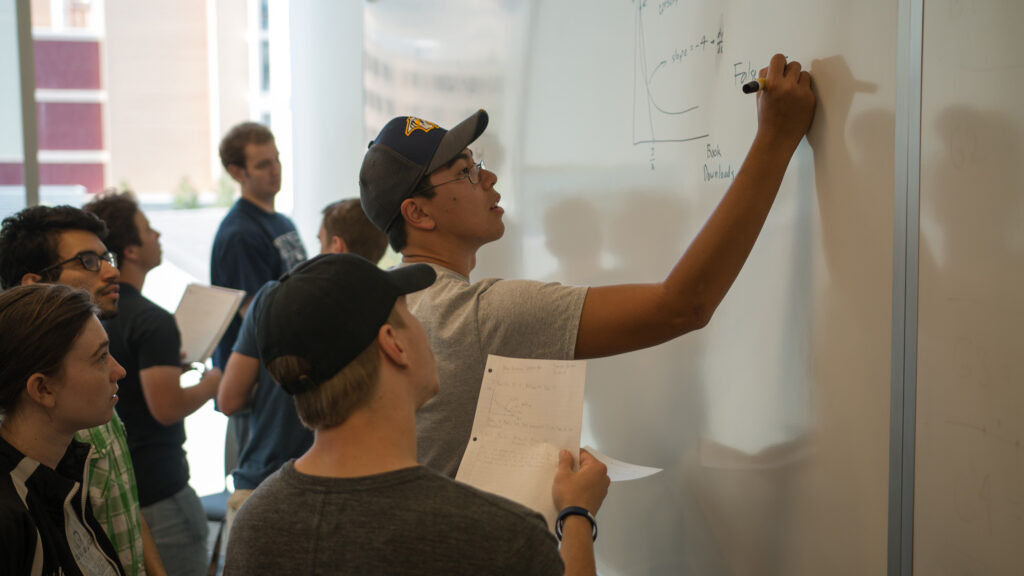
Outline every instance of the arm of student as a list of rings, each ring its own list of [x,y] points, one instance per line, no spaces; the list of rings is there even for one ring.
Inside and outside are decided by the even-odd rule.
[[[232,352],[226,364],[223,375],[217,395],[217,409],[227,416],[246,408],[250,405],[253,390],[258,378],[259,370],[259,359],[237,352]]]
[[[167,574],[161,560],[154,540],[144,517],[140,512],[139,516],[141,532],[143,544],[143,559],[146,572],[148,576],[167,576]]]
[[[194,412],[206,402],[215,396],[222,374],[217,368],[207,370],[196,386],[182,388],[180,384],[181,368],[177,366],[153,366],[139,371],[139,376],[144,399],[154,419],[165,426],[177,423]]]
[[[237,310],[238,317],[244,319],[253,299],[253,295],[248,295],[243,301],[239,307],[238,312]]]
[[[557,509],[561,510],[568,506],[581,506],[595,516],[606,495],[610,482],[605,465],[584,450],[580,451],[579,469],[574,472],[572,455],[566,450],[562,450],[559,455],[559,462],[552,488],[552,495]],[[596,574],[591,523],[583,516],[569,516],[564,520],[562,534],[561,554],[565,568],[565,576],[592,576]]]
[[[664,281],[660,283],[594,287],[589,289],[582,310],[575,351],[576,359],[607,356],[656,345],[706,325],[736,278],[754,245],[777,194],[791,157],[813,118],[815,98],[810,86],[810,77],[797,62],[786,63],[784,56],[776,54],[761,75],[766,77],[768,89],[757,94],[758,128],[753,143],[734,181],[706,223]]]

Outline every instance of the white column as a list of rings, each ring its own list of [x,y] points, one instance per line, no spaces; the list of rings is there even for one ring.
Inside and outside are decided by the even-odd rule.
[[[363,2],[303,2],[290,2],[291,54],[291,85],[294,197],[293,218],[311,256],[320,250],[317,239],[322,207],[338,199],[358,196],[358,173],[366,146],[363,124]]]

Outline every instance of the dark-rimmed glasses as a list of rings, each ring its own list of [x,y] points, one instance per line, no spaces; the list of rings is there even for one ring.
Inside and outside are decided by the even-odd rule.
[[[480,171],[486,169],[486,167],[483,160],[472,165],[462,170],[457,177],[447,181],[418,189],[414,192],[419,193],[425,192],[437,187],[461,180],[464,178],[469,180],[471,185],[477,185],[480,181]]]
[[[115,255],[108,250],[102,254],[98,254],[92,251],[83,251],[68,259],[57,263],[46,268],[40,271],[39,274],[44,274],[49,271],[63,266],[74,261],[79,261],[85,270],[98,273],[101,269],[103,260],[107,262],[113,267],[117,269],[117,259]]]

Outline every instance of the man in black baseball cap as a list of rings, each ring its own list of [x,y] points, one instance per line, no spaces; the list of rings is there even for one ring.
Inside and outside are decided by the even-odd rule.
[[[412,574],[562,574],[563,562],[577,573],[594,573],[593,544],[597,527],[593,517],[605,497],[609,482],[604,465],[582,450],[579,469],[574,473],[572,455],[563,450],[551,492],[557,508],[578,507],[587,511],[564,518],[561,554],[542,516],[518,504],[456,482],[416,463],[415,411],[437,393],[439,385],[435,362],[424,329],[404,304],[407,295],[430,286],[435,279],[434,269],[421,263],[386,272],[358,256],[330,253],[301,264],[265,292],[256,309],[259,355],[276,382],[293,396],[302,424],[314,430],[314,446],[259,485],[237,515],[228,546],[225,574],[283,573]]]
[[[487,114],[480,110],[449,131],[416,117],[398,117],[386,124],[365,155],[360,175],[362,203],[374,223],[388,234],[392,247],[403,254],[403,263],[429,263],[439,275],[433,286],[408,298],[409,309],[424,325],[437,356],[442,386],[439,396],[421,410],[417,419],[421,463],[454,477],[468,442],[487,355],[556,359],[579,359],[608,356],[653,346],[706,325],[739,273],[758,236],[780,186],[792,154],[811,124],[815,103],[808,73],[800,65],[777,53],[762,73],[767,89],[757,93],[758,129],[750,151],[725,196],[663,282],[588,288],[490,279],[472,283],[468,280],[480,247],[503,236],[504,228],[496,175],[477,161],[469,147],[487,127]]]

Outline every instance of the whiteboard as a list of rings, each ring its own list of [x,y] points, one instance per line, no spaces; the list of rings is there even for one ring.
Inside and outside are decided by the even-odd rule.
[[[707,328],[664,345],[631,354],[588,362],[582,441],[616,458],[665,469],[656,476],[613,485],[598,514],[597,566],[603,575],[758,575],[883,574],[887,568],[894,145],[896,98],[897,3],[892,1],[788,0],[772,1],[481,0],[477,2],[390,0],[366,4],[366,132],[375,134],[386,115],[411,113],[449,125],[481,106],[492,114],[486,135],[473,148],[497,174],[506,224],[506,237],[481,249],[472,280],[490,276],[551,280],[584,285],[662,280],[724,193],[752,141],[756,126],[754,99],[739,89],[777,51],[803,62],[813,75],[819,104],[809,138],[797,150],[771,214],[744,270]],[[485,87],[472,94],[439,92],[437,87],[453,84]]]
[[[928,3],[925,10],[921,120],[921,217],[914,542],[915,574],[1019,574],[1024,572],[1024,444],[1024,365],[1024,296],[1024,114],[1019,99],[1024,90],[1024,44],[1019,33],[1024,25],[1024,3],[992,0],[960,1],[941,0]]]
[[[365,66],[346,76],[352,86],[361,81],[367,94],[366,134],[375,134],[386,116],[409,113],[449,124],[482,106],[492,112],[486,140],[473,147],[497,173],[506,213],[507,237],[482,249],[473,279],[494,275],[594,284],[662,279],[720,197],[754,134],[752,99],[739,93],[738,81],[778,51],[809,64],[820,100],[808,142],[799,147],[764,232],[732,291],[706,330],[645,351],[589,363],[583,441],[619,458],[665,468],[655,477],[614,485],[599,515],[598,561],[602,574],[882,574],[886,572],[891,367],[898,399],[904,373],[917,376],[916,395],[893,420],[916,418],[913,563],[918,574],[1021,574],[1024,462],[1020,446],[1024,400],[1020,362],[1024,239],[1021,164],[1023,113],[1010,102],[1019,98],[1024,54],[1022,3],[1013,0],[811,1],[558,0],[382,1],[367,3],[366,53],[379,60],[390,53],[398,81],[386,85]],[[922,102],[897,102],[897,87],[915,93],[907,74],[897,75],[897,45],[905,62],[921,46],[924,83]],[[914,189],[893,189],[894,176],[915,183],[920,170],[920,205],[906,206],[911,221],[920,213],[920,235],[904,239],[903,221],[893,224],[893,203],[916,199]],[[432,92],[435,78],[474,79],[484,88],[468,95]],[[906,341],[892,342],[893,287],[914,286],[920,289],[895,297],[897,333],[905,310],[920,323],[906,326]],[[897,151],[893,132],[905,133],[920,118],[920,129]],[[374,26],[403,28],[396,36],[376,36]],[[910,245],[908,270],[900,270],[903,241]],[[921,165],[893,163],[921,151]],[[328,165],[324,182],[338,178]],[[899,449],[903,429],[891,434]]]
[[[756,128],[754,101],[738,88],[777,51],[802,61],[814,76],[820,102],[809,139],[798,149],[766,227],[739,279],[707,329],[650,350],[589,362],[583,440],[615,457],[666,469],[654,477],[613,485],[599,515],[598,563],[601,574],[880,574],[885,572],[888,484],[896,22],[895,3],[822,1],[644,2],[535,2],[526,36],[521,106],[514,107],[522,126],[516,189],[498,188],[515,202],[514,225],[504,241],[520,245],[521,259],[502,274],[583,284],[653,281],[663,278],[725,191],[745,155]]]

